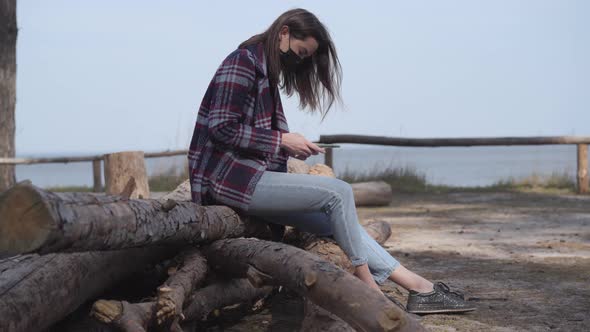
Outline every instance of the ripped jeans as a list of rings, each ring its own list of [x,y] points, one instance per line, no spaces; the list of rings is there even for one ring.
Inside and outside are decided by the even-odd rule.
[[[332,236],[349,258],[355,267],[367,263],[373,277],[378,284],[383,283],[400,264],[372,238],[367,233],[358,221],[352,188],[347,182],[335,178],[305,174],[301,174],[265,171],[256,186],[248,210],[246,214],[257,216],[269,222],[292,226],[300,230],[324,236]]]

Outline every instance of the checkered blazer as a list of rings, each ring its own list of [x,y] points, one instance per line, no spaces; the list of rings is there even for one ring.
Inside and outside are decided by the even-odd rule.
[[[283,111],[278,87],[270,87],[263,44],[259,43],[235,50],[224,59],[211,80],[200,106],[188,155],[192,200],[198,204],[206,205],[217,204],[228,205],[242,212],[247,211],[256,184],[265,170],[287,172],[288,153],[280,148],[281,133],[290,132]]]

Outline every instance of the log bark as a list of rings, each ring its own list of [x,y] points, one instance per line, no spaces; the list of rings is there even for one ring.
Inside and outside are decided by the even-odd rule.
[[[355,330],[348,324],[337,316],[322,308],[308,300],[304,300],[304,318],[301,325],[301,331],[310,332],[354,332]]]
[[[355,201],[355,206],[386,206],[390,204],[392,200],[393,196],[391,186],[387,183],[383,181],[373,181],[369,182],[365,182],[353,183],[351,185],[353,190]]]
[[[113,195],[117,195],[121,193],[130,179],[134,179],[136,184],[136,188],[129,197],[133,199],[141,198],[145,199],[149,198],[150,193],[149,189],[147,173],[146,171],[143,151],[128,151],[119,153],[105,154],[104,159],[105,189],[107,194]]]
[[[57,322],[74,310],[88,299],[97,296],[109,287],[139,271],[147,264],[159,261],[170,255],[177,249],[172,245],[166,248],[158,247],[129,249],[116,251],[75,253],[70,254],[26,255],[10,258],[0,261],[0,331],[12,332],[21,331],[35,331],[42,330]]]
[[[242,303],[249,303],[253,304],[256,300],[263,298],[269,295],[272,290],[271,286],[256,287],[247,279],[233,279],[226,281],[222,281],[203,288],[193,293],[187,306],[184,310],[186,321],[197,320],[204,320],[212,311],[231,305]]]
[[[0,0],[0,158],[15,158],[15,115],[16,93],[16,46],[18,29],[17,28],[16,0]],[[14,185],[16,181],[14,165],[0,165],[0,192],[6,190]]]
[[[221,281],[194,291],[187,302],[187,306],[183,309],[184,315],[184,322],[205,320],[209,314],[215,310],[231,305],[240,303],[251,302],[266,296],[272,291],[272,287],[267,286],[260,288],[256,288],[246,279],[234,279],[227,281]],[[94,303],[91,314],[95,318],[102,323],[112,326],[122,331],[130,332],[149,331],[157,326],[154,317],[158,306],[157,301],[131,304],[125,301],[112,301],[100,300]],[[166,329],[172,331],[179,331],[180,327],[178,319]]]
[[[176,319],[184,317],[182,311],[185,301],[197,286],[202,283],[205,278],[207,270],[207,265],[205,259],[198,249],[191,249],[182,253],[179,259],[184,263],[177,271],[173,271],[171,276],[162,286],[158,288],[158,295],[156,301],[156,317],[158,325],[170,327]]]
[[[95,319],[103,324],[112,326],[121,331],[134,332],[140,332],[147,331],[151,326],[155,326],[154,317],[153,313],[156,311],[157,302],[136,303],[136,304],[125,301],[99,300],[94,303],[92,307],[91,314]],[[177,324],[170,327],[171,332],[177,330]]]
[[[293,232],[286,236],[287,240],[292,244],[314,254],[323,259],[332,263],[350,273],[354,275],[354,268],[347,256],[334,240],[327,238],[318,237],[310,233]],[[336,316],[308,300],[304,298],[304,318],[302,322],[302,331],[353,331],[352,327]],[[376,220],[369,223],[363,226],[369,235],[375,239],[379,244],[383,244],[391,235],[391,228],[389,224],[383,221]]]
[[[248,276],[250,280],[258,280],[253,283],[282,285],[294,291],[334,314],[359,331],[420,331],[424,329],[378,292],[372,289],[355,277],[331,263],[303,250],[283,244],[254,239],[226,239],[216,241],[204,249],[205,256],[211,266],[226,273],[237,276]]]
[[[235,211],[225,206],[202,206],[189,202],[174,202],[171,206],[156,200],[127,200],[119,196],[98,195],[93,193],[52,193],[28,184],[19,184],[0,195],[0,255],[34,252],[45,253],[63,251],[109,250],[158,244],[177,244],[205,243],[218,239],[254,235],[264,236],[268,228],[265,224],[246,218],[241,219]]]
[[[69,315],[64,319],[43,332],[121,332],[122,330],[118,327],[112,324],[106,324],[99,321],[92,316],[88,314],[91,309],[86,305],[79,307],[74,313]],[[196,332],[196,327],[193,322],[188,322],[186,323],[182,323],[181,326],[183,332]]]

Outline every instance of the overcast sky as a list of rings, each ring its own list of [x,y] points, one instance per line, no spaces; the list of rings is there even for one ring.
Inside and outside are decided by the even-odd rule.
[[[525,136],[538,135],[590,135],[590,2],[561,0],[425,1],[133,1],[60,1],[18,0],[17,97],[17,155],[67,153],[88,154],[136,149],[148,151],[186,148],[191,138],[199,105],[210,79],[222,60],[245,39],[264,30],[284,11],[298,7],[310,10],[327,26],[336,45],[343,68],[343,105],[333,109],[322,124],[319,116],[299,111],[297,98],[281,97],[291,130],[316,141],[321,134],[361,134],[412,137]]]

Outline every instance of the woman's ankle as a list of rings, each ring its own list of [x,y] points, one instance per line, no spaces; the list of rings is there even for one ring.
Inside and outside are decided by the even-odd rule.
[[[433,291],[433,284],[430,282],[426,280],[423,280],[425,281],[421,283],[414,288],[412,290],[419,293],[429,293]]]
[[[401,265],[393,271],[394,272],[390,275],[389,279],[393,281],[407,290],[412,290],[421,293],[427,293],[433,291],[433,285],[430,281],[411,271]]]

